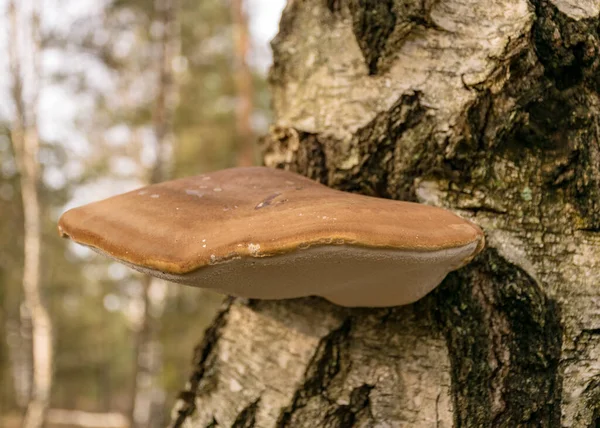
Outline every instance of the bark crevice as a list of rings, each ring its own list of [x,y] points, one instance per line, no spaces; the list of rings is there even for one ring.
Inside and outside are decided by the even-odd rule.
[[[374,418],[369,409],[370,401],[370,392],[373,388],[373,385],[364,384],[353,389],[350,396],[350,403],[347,405],[340,405],[328,411],[324,419],[324,428],[337,428],[354,427],[358,420],[362,418],[364,412],[366,412],[365,421]]]
[[[256,419],[256,414],[259,406],[260,398],[259,398],[244,408],[237,417],[232,426],[232,428],[251,428],[255,427]]]
[[[393,31],[396,25],[396,18],[393,0],[349,0],[349,8],[352,16],[353,30],[359,46],[363,54],[370,75],[374,75],[378,73],[378,63],[385,50],[387,42]]]
[[[436,295],[439,306],[438,322],[445,335],[451,354],[456,426],[503,426],[535,423],[541,426],[560,426],[561,375],[559,367],[562,331],[559,308],[556,303],[546,295],[540,285],[524,271],[504,259],[494,250],[488,249],[480,256],[472,266],[449,276]]]
[[[205,381],[204,386],[200,385],[211,373],[215,376],[215,369],[216,360],[214,356],[215,349],[221,336],[222,329],[226,326],[228,313],[234,299],[228,298],[210,326],[205,331],[202,341],[195,349],[192,364],[192,371],[185,389],[180,392],[177,403],[175,405],[173,419],[171,425],[174,428],[182,427],[186,419],[196,411],[196,397],[204,393],[209,393],[210,389]]]
[[[306,406],[312,398],[317,397],[327,399],[326,394],[327,389],[334,377],[338,375],[342,369],[342,354],[344,351],[343,347],[347,346],[347,342],[352,326],[351,318],[347,318],[340,327],[332,331],[319,342],[314,355],[307,367],[305,375],[306,380],[301,387],[295,391],[292,401],[289,406],[282,410],[277,422],[277,427],[284,428],[293,426],[294,417],[297,412]]]

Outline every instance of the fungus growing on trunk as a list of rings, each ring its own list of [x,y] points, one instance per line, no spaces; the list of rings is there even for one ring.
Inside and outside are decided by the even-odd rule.
[[[466,264],[484,247],[484,235],[476,225],[444,209],[420,204],[376,198],[334,190],[291,172],[261,167],[229,169],[157,184],[70,210],[61,217],[58,228],[61,234],[142,272],[174,282],[211,289],[227,294],[249,298],[280,299],[317,295],[339,305],[373,307],[402,305],[416,301],[436,287],[449,272]]]

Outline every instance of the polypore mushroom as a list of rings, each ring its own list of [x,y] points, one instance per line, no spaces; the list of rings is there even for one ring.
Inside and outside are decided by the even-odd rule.
[[[484,246],[483,233],[476,225],[446,210],[436,207],[364,196],[334,190],[291,172],[261,167],[229,169],[157,184],[70,210],[61,217],[58,228],[61,234],[142,272],[174,282],[216,290],[222,293],[249,298],[280,299],[317,295],[343,306],[393,306],[411,303],[423,297],[440,283],[447,273],[468,263]]]

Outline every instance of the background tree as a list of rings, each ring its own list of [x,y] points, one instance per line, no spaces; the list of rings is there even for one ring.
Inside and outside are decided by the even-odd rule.
[[[37,119],[38,102],[40,90],[40,51],[41,47],[40,26],[40,16],[37,3],[33,5],[30,13],[22,11],[14,0],[10,0],[8,7],[12,43],[9,54],[12,83],[12,101],[14,105],[14,118],[11,129],[11,139],[18,172],[21,197],[22,201],[24,248],[22,285],[24,300],[21,310],[22,318],[28,319],[23,323],[30,328],[31,346],[31,384],[26,410],[23,422],[23,428],[37,428],[43,425],[49,402],[52,384],[53,356],[53,338],[51,321],[42,295],[41,262],[42,214],[40,197],[38,192],[40,175],[39,160],[40,141]],[[22,370],[16,369],[15,384],[19,386],[21,371],[25,377],[30,373],[27,366]],[[29,30],[30,34],[24,36],[23,29]],[[28,47],[24,52],[19,48],[24,45]],[[29,360],[27,355],[25,362]]]
[[[508,426],[593,427],[600,425],[600,217],[600,9],[594,3],[557,0],[441,1],[288,1],[273,48],[275,56],[270,78],[276,116],[275,125],[264,139],[264,162],[269,166],[293,170],[335,188],[386,198],[417,201],[447,207],[478,223],[486,231],[488,247],[472,264],[449,276],[437,290],[413,306],[381,309],[342,309],[317,298],[285,301],[228,301],[196,349],[192,375],[173,412],[174,426],[202,427],[211,426],[309,427],[319,426],[504,427]]]
[[[179,0],[162,0],[154,3],[154,19],[152,23],[156,29],[154,64],[156,70],[156,81],[152,112],[152,129],[155,145],[154,149],[155,157],[150,169],[148,183],[152,184],[167,180],[171,174],[172,154],[174,145],[173,120],[177,99],[177,87],[174,69],[174,62],[180,52],[179,23]],[[166,283],[146,276],[142,279],[143,285],[139,303],[143,308],[141,312],[135,339],[132,401],[129,418],[132,427],[160,427],[164,425],[164,407],[165,395],[157,384],[162,364],[162,355],[160,342],[156,339],[164,306],[165,291]],[[160,296],[152,297],[152,287],[161,287]]]
[[[163,62],[159,59],[162,45],[160,2],[152,0],[119,0],[111,1],[47,0],[42,18],[40,59],[44,66],[44,78],[40,85],[38,192],[40,200],[41,256],[40,277],[44,279],[43,295],[53,322],[55,359],[54,381],[47,427],[74,426],[122,427],[127,424],[135,394],[140,395],[139,420],[164,425],[179,388],[185,378],[190,349],[212,317],[222,298],[198,289],[153,283],[146,294],[142,277],[96,255],[66,243],[56,232],[56,219],[66,208],[147,184],[157,158],[157,141],[178,141],[165,157],[166,175],[177,177],[235,165],[238,157],[236,122],[237,92],[234,71],[235,56],[231,4],[221,1],[177,2],[181,12],[173,39],[175,47]],[[10,138],[13,132],[12,108],[0,101],[0,388],[0,427],[20,427],[23,410],[29,399],[31,384],[31,334],[23,305],[22,275],[24,233],[19,172]],[[265,77],[253,68],[253,126],[268,123],[269,101],[265,89]],[[0,63],[0,99],[11,99],[3,84],[10,81],[7,48],[14,45],[0,31],[0,49],[6,52]],[[157,90],[161,85],[160,68],[172,74],[178,85],[165,85],[165,109],[158,109]],[[137,342],[144,307],[149,309],[152,334]],[[9,28],[9,0],[0,0],[0,28]],[[134,388],[135,371],[140,360],[146,379]],[[26,19],[32,1],[15,1]],[[136,357],[136,343],[144,344],[141,359]],[[160,132],[160,124],[166,124],[166,134]],[[147,295],[151,304],[143,305]]]
[[[238,142],[237,147],[238,156],[237,163],[238,166],[252,166],[255,162],[255,137],[252,125],[253,99],[253,76],[247,59],[250,52],[250,36],[248,26],[248,18],[246,8],[243,0],[231,0],[231,6],[232,25],[234,40],[234,70],[236,89],[236,120],[237,138]]]

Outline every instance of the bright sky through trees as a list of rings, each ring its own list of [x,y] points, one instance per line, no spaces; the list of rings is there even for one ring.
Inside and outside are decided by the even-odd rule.
[[[94,103],[88,93],[76,93],[64,85],[50,82],[46,78],[40,95],[39,115],[40,136],[47,141],[59,141],[75,158],[90,156],[89,141],[74,121],[74,117],[86,110],[93,115]],[[271,61],[270,40],[276,35],[280,15],[286,0],[248,0],[246,4],[249,12],[252,41],[252,54],[248,61],[257,70],[266,73]],[[42,19],[43,30],[66,35],[73,27],[89,20],[91,22],[103,13],[103,2],[95,0],[43,0]],[[85,72],[89,79],[88,83],[101,90],[109,91],[113,89],[111,76],[106,74],[106,70],[95,63],[93,58],[78,54],[73,55],[57,49],[45,49],[42,58],[44,76],[59,72],[64,68],[66,62],[72,69]],[[44,169],[44,182],[52,188],[60,188],[70,179],[74,179],[82,172],[79,162],[73,161],[61,172],[50,167]],[[115,192],[110,183],[104,180],[95,185],[94,194],[108,196]],[[0,120],[10,120],[12,113],[12,105],[3,101],[0,105]],[[9,100],[8,89],[9,78],[0,78],[0,99]],[[1,56],[0,61],[0,76],[8,76],[7,56]],[[0,49],[4,49],[8,43],[6,31],[0,31]],[[0,28],[7,28],[6,13],[0,13]],[[75,193],[73,202],[69,205],[89,202]],[[0,11],[4,12],[7,6],[7,0],[0,0]],[[23,0],[23,7],[27,11],[32,0]],[[118,183],[119,191],[123,191],[123,182]],[[140,184],[132,181],[129,186],[134,187]]]
[[[247,118],[253,138],[265,133],[271,120],[266,76],[271,60],[270,40],[275,36],[285,0],[243,0],[248,12],[251,46],[246,58],[253,91],[245,99],[236,84],[235,30],[232,24],[232,4],[226,1],[181,2],[171,59],[160,63],[161,29],[160,1],[149,0],[19,0],[18,36],[9,39],[8,0],[0,0],[0,53],[19,45],[25,99],[33,94],[30,30],[32,5],[41,4],[41,31],[45,37],[41,58],[40,98],[37,107],[41,149],[35,158],[41,174],[40,192],[43,209],[42,258],[43,296],[48,305],[55,334],[55,377],[50,406],[90,412],[128,412],[131,395],[136,341],[142,288],[139,275],[95,256],[85,247],[70,245],[56,234],[56,220],[67,209],[146,185],[149,171],[156,158],[155,113],[163,80],[159,78],[159,64],[170,64],[178,90],[172,97],[174,108],[170,129],[175,143],[171,159],[173,174],[184,176],[235,165],[240,139],[236,107],[248,99],[252,108]],[[22,207],[16,166],[10,147],[15,111],[8,55],[0,56],[0,229],[4,242],[0,247],[0,356],[10,355],[0,366],[0,376],[13,379],[0,387],[0,426],[15,427],[4,415],[7,411],[18,420],[22,404],[14,400],[16,390],[27,385],[30,349],[27,312],[20,311],[23,255],[18,243],[23,239]],[[148,294],[160,312],[159,328],[143,343],[153,343],[157,364],[153,384],[164,396],[158,406],[166,412],[184,382],[190,350],[218,307],[221,297],[188,287],[150,287]]]
[[[42,92],[40,102],[40,125],[42,137],[49,140],[59,139],[77,154],[85,155],[86,140],[73,126],[73,117],[76,112],[86,108],[92,108],[90,100],[82,99],[73,100],[73,93],[66,93],[64,88],[46,84]],[[252,36],[252,54],[248,61],[259,70],[266,72],[271,61],[270,41],[277,32],[279,19],[286,0],[247,0],[250,20],[250,29]],[[43,30],[67,33],[74,23],[96,17],[102,13],[103,2],[95,0],[43,0],[42,17]],[[74,68],[83,67],[91,76],[91,80],[99,86],[110,85],[110,80],[99,67],[94,67],[88,58],[80,57],[75,61],[71,58],[64,58],[64,54],[48,49],[43,56],[43,65],[46,73],[64,67],[64,62],[69,61]],[[3,101],[0,105],[0,120],[10,119],[12,107]],[[0,78],[0,98],[8,101],[8,78]],[[1,56],[0,61],[0,76],[7,76],[8,70],[7,56]],[[0,31],[0,47],[6,48],[8,35],[6,31]],[[8,29],[5,13],[0,13],[0,29]],[[7,0],[0,0],[0,11],[4,12],[7,6]],[[24,0],[23,4],[26,8],[31,0]],[[45,177],[46,181],[54,179]]]

